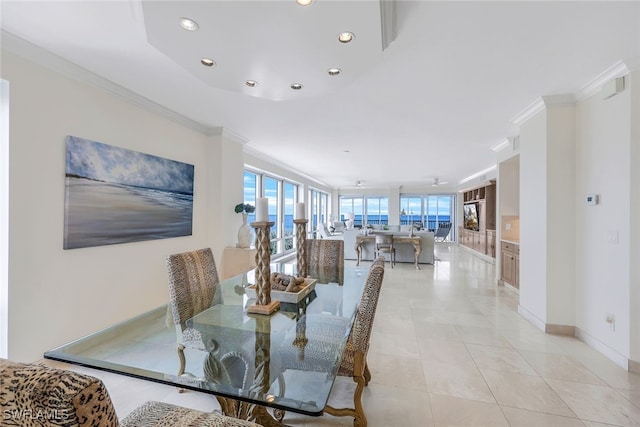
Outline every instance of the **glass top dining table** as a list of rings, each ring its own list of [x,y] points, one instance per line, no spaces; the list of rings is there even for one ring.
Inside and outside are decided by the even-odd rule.
[[[367,268],[346,267],[343,284],[323,283],[319,277],[314,288],[302,301],[281,303],[279,310],[270,315],[247,313],[247,307],[255,302],[245,291],[254,283],[254,270],[219,282],[215,298],[216,304],[187,321],[187,326],[198,331],[203,345],[199,348],[185,348],[186,370],[184,374],[178,375],[180,361],[178,356],[176,327],[167,319],[167,305],[163,306],[46,352],[44,358],[71,363],[216,395],[224,414],[261,421],[268,407],[273,408],[278,422],[286,410],[313,416],[321,416],[334,382],[367,275]],[[271,270],[293,275],[294,264],[271,264]]]

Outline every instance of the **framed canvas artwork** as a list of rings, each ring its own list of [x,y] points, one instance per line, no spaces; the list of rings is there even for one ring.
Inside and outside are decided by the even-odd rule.
[[[73,136],[66,136],[66,156],[64,249],[69,249],[116,244],[191,235],[192,231],[194,169],[193,165],[126,149]]]

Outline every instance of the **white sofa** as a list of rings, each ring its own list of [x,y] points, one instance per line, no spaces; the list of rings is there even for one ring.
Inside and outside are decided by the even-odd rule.
[[[418,231],[413,234],[419,237],[422,250],[418,262],[421,264],[434,264],[434,233],[427,231]],[[356,244],[356,236],[361,235],[363,230],[353,229],[351,230],[344,230],[343,234],[345,259],[358,259],[355,248]],[[396,262],[401,262],[414,263],[415,259],[413,246],[409,244],[396,244]],[[362,246],[362,253],[361,260],[374,260],[374,242],[365,242]],[[399,231],[400,226],[389,226],[390,230],[374,230],[373,233],[387,233],[395,235],[408,235],[409,231]]]

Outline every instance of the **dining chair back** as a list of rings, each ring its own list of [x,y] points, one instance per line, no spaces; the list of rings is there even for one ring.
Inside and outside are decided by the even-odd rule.
[[[385,253],[389,254],[390,262],[393,269],[396,261],[396,250],[394,246],[393,239],[393,235],[387,234],[375,234],[375,246],[374,255],[376,258],[380,256],[381,253]]]
[[[341,285],[344,283],[344,240],[315,239],[308,239],[306,242],[306,257],[308,277],[315,278],[321,283],[337,283]]]
[[[371,266],[368,275],[356,313],[353,326],[346,345],[337,375],[352,377],[356,385],[353,398],[354,402],[354,408],[335,408],[327,405],[324,410],[331,415],[340,416],[354,416],[354,425],[366,426],[367,422],[361,400],[363,389],[369,383],[371,376],[367,362],[367,355],[370,344],[370,338],[384,275],[384,258],[378,257]]]
[[[178,343],[178,352],[180,363],[179,376],[184,373],[186,362],[184,356],[184,346],[206,350],[199,331],[187,327],[186,321],[217,303],[220,296],[218,291],[219,279],[213,254],[210,247],[192,251],[169,255],[166,261],[168,273],[169,291],[170,297],[168,306],[170,315],[176,328]]]

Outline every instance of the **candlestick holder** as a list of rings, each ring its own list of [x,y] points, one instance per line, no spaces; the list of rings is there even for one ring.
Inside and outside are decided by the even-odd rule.
[[[256,267],[255,271],[256,287],[256,302],[248,307],[247,311],[251,313],[262,314],[268,315],[278,310],[281,302],[275,300],[271,301],[270,266],[270,229],[274,222],[267,222],[252,222],[251,225],[255,230],[256,238],[255,242],[256,250]]]
[[[308,273],[306,255],[306,226],[309,220],[305,219],[294,219],[293,221],[296,226],[296,237],[297,251],[296,255],[297,263],[297,273],[298,277],[306,278]]]

